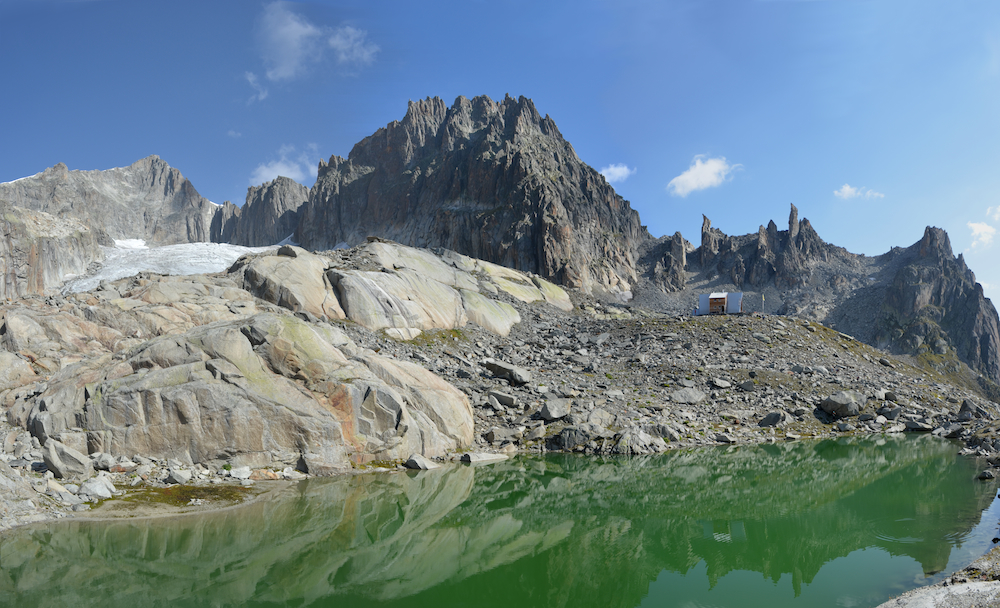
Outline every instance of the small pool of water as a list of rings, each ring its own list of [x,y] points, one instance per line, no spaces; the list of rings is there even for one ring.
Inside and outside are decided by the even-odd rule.
[[[11,531],[0,537],[0,606],[241,606],[594,607],[681,606],[685,607],[874,606],[903,591],[938,580],[987,551],[997,531],[1000,509],[994,501],[996,485],[975,479],[983,464],[956,456],[959,445],[931,437],[899,436],[706,449],[639,458],[606,458],[565,455],[527,456],[488,466],[303,481],[282,495],[228,511],[173,518],[99,522],[63,521]]]

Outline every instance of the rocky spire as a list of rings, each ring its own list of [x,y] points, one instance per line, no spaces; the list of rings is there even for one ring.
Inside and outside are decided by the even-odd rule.
[[[794,246],[799,232],[798,211],[795,205],[791,203],[791,209],[789,217],[788,240],[790,246]]]

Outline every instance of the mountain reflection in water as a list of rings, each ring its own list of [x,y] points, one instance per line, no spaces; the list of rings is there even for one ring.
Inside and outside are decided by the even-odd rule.
[[[97,522],[65,521],[11,531],[0,538],[0,605],[38,606],[55,604],[117,606],[255,605],[420,606],[638,606],[661,574],[703,573],[710,589],[732,571],[753,571],[775,582],[790,575],[794,594],[774,587],[789,596],[798,596],[828,562],[873,547],[917,561],[926,575],[946,569],[953,550],[966,541],[992,499],[994,486],[976,481],[976,462],[956,457],[957,445],[929,437],[892,437],[881,439],[847,439],[699,450],[638,458],[599,458],[568,455],[527,456],[485,467],[456,466],[436,471],[306,480],[284,494],[228,511],[174,518]]]

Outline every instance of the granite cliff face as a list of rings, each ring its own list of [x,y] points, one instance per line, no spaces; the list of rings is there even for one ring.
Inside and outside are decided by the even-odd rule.
[[[439,97],[410,103],[405,117],[386,126],[356,145],[347,159],[335,156],[320,164],[318,178],[303,209],[295,240],[313,250],[358,244],[371,234],[416,247],[442,247],[519,270],[532,272],[566,286],[628,293],[634,284],[637,247],[651,238],[636,213],[596,171],[581,161],[549,116],[541,117],[530,99],[507,97],[500,102],[481,95],[470,100],[460,96],[449,109]]]
[[[82,223],[72,219],[58,219],[46,213],[15,208],[0,199],[0,299],[14,299],[29,295],[41,295],[48,289],[58,286],[67,275],[84,273],[91,263],[101,260],[103,256],[94,233]]]
[[[222,242],[251,247],[269,246],[280,242],[293,234],[298,224],[300,207],[307,201],[309,189],[287,177],[279,176],[274,180],[248,189],[245,206],[240,208],[227,201],[219,210],[212,223],[211,238],[212,242]]]
[[[101,171],[72,171],[60,163],[36,175],[0,185],[0,198],[17,207],[46,212],[58,218],[75,218],[96,232],[103,244],[110,245],[113,239],[144,239],[150,246],[209,241],[212,220],[219,207],[201,196],[188,179],[157,156],[153,155],[137,161],[130,166]]]

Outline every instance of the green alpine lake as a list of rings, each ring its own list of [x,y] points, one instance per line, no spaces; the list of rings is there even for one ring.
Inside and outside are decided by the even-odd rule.
[[[677,451],[653,457],[605,458],[563,454],[525,455],[487,466],[450,466],[427,472],[385,473],[298,482],[288,490],[233,509],[171,518],[55,522],[12,530],[0,536],[0,606],[50,606],[204,606],[595,607],[682,606],[687,607],[874,606],[911,588],[937,581],[986,552],[996,534],[1000,508],[994,503],[995,483],[976,480],[984,463],[958,456],[958,444],[927,436],[886,436]]]

